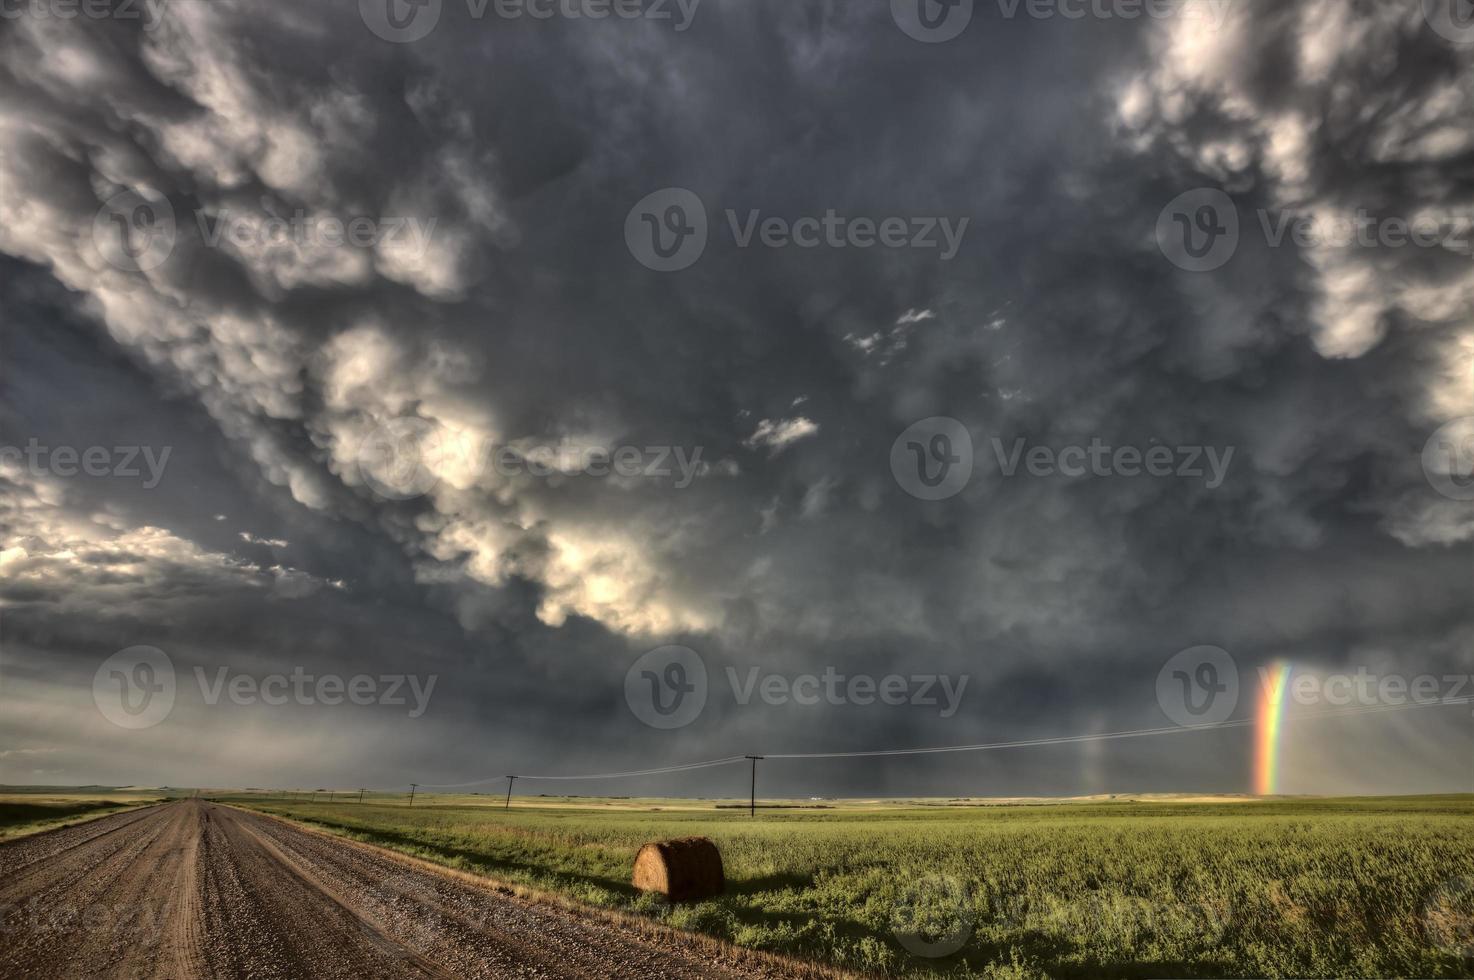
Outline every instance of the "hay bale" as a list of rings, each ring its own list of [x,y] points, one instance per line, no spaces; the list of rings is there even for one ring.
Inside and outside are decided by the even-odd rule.
[[[647,843],[640,850],[635,860],[632,883],[638,890],[663,894],[672,902],[698,901],[721,894],[724,889],[724,871],[720,853],[713,842],[703,837],[690,837],[675,840]]]

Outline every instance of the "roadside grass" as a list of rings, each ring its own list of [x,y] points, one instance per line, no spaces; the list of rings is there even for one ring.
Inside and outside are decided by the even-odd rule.
[[[0,799],[0,841],[82,822],[155,801],[151,800],[77,797],[69,795],[50,797],[32,795],[16,796],[2,795]]]
[[[1022,806],[883,806],[759,811],[759,816],[678,801],[565,806],[518,798],[510,812],[489,801],[324,803],[237,798],[233,801],[458,868],[643,916],[746,946],[880,974],[909,977],[1229,977],[1474,977],[1474,796],[1217,803],[1086,803]],[[673,907],[628,885],[633,856],[646,840],[705,835],[719,844],[726,868],[728,891],[717,900]]]

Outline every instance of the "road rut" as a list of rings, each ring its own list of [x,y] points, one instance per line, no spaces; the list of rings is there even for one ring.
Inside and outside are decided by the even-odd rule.
[[[794,975],[768,960],[675,934],[661,934],[553,904],[533,902],[348,841],[340,840],[265,816],[197,800],[186,800],[117,815],[0,845],[0,977],[253,978],[475,977],[542,978],[638,977],[659,980],[751,980]]]

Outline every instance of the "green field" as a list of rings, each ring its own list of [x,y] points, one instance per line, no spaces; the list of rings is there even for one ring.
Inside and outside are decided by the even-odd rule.
[[[0,840],[45,830],[102,816],[131,807],[158,801],[162,795],[158,792],[98,787],[82,787],[66,789],[0,786]]]
[[[518,798],[505,813],[498,798],[476,797],[367,800],[363,803],[248,800],[260,809],[499,879],[664,921],[754,948],[796,955],[860,971],[912,977],[965,976],[1143,977],[1147,976],[1474,977],[1474,796],[1408,798],[1221,802],[1118,801],[1046,805],[836,804],[827,809],[736,810],[694,801],[566,801]],[[682,835],[709,835],[722,849],[728,890],[719,900],[671,908],[628,887],[632,858],[645,841]]]

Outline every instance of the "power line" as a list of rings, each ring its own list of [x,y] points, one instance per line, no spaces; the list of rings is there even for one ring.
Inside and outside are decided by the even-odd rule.
[[[802,760],[815,759],[869,758],[988,751],[1108,741],[1251,727],[1259,722],[1254,718],[1242,718],[1201,726],[1171,726],[1114,732],[1045,737],[963,745],[810,753],[768,753],[757,758]],[[588,781],[656,775],[731,765],[753,759],[752,755],[737,755],[722,758],[641,770],[575,775],[540,775],[518,774],[516,779],[550,781]],[[1417,707],[1453,706],[1474,704],[1474,696],[1428,700],[1415,700],[1399,705],[1350,705],[1307,714],[1285,714],[1285,722],[1307,721],[1401,710]],[[455,784],[416,784],[426,789],[452,789],[480,785],[510,777],[499,775]]]
[[[745,761],[746,756],[734,756],[726,758],[643,770],[579,775],[538,775],[518,774],[516,778],[538,780],[562,780],[567,781],[611,779],[660,774],[719,766]],[[507,778],[506,774],[454,784],[419,784],[422,788],[433,789],[460,788],[484,784]]]

